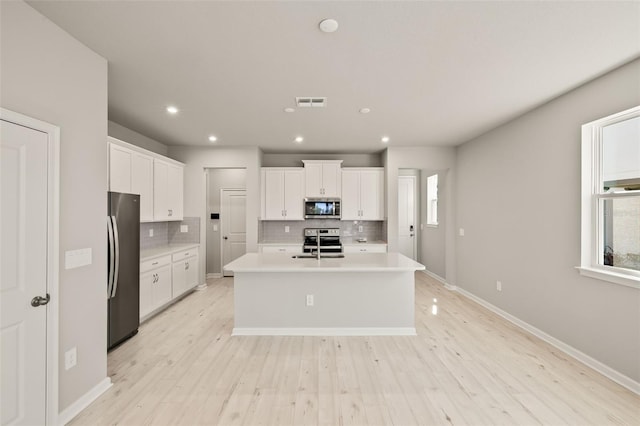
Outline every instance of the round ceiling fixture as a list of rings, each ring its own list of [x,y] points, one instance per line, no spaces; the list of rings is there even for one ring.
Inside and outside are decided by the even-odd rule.
[[[390,140],[391,139],[387,136],[383,136],[381,139],[382,142],[384,143],[388,143]]]
[[[295,138],[295,142],[298,143],[302,143],[304,139],[302,136],[298,136]]]
[[[210,135],[208,138],[209,141],[211,142],[215,142],[217,141],[217,137],[213,135]]]
[[[178,111],[179,111],[177,107],[171,105],[166,107],[166,111],[170,114],[174,115],[178,113]]]
[[[334,19],[324,19],[319,23],[319,27],[322,31],[326,33],[330,33],[335,32],[338,28],[338,22]]]
[[[370,112],[372,110],[369,108],[364,107],[366,108],[362,108],[358,111],[362,114],[366,114]]]
[[[295,112],[295,109],[290,107],[286,107],[288,108],[284,108],[284,112],[291,113]]]

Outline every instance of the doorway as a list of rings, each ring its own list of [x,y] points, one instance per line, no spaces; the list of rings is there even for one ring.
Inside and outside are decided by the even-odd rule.
[[[418,177],[415,173],[419,173],[409,170],[406,171],[400,170],[398,180],[398,245],[400,253],[414,260],[417,260],[417,228],[417,207],[419,203],[417,200],[417,181]]]
[[[222,266],[225,264],[223,258],[223,226],[226,226],[224,219],[228,214],[222,212],[222,190],[237,190],[246,191],[246,168],[205,168],[206,190],[206,215],[205,219],[206,227],[206,260],[205,264],[206,278],[218,278],[223,276],[223,270]],[[244,227],[246,228],[246,213],[243,213],[241,219],[245,223]],[[236,224],[233,225],[237,228]]]
[[[59,128],[55,126],[0,108],[0,168],[1,218],[0,222],[1,246],[0,283],[2,319],[0,323],[1,371],[2,381],[1,424],[53,424],[57,422],[58,401],[57,397],[58,345],[58,281],[57,276],[58,254],[58,223],[57,210],[59,191],[58,181],[59,159]]]

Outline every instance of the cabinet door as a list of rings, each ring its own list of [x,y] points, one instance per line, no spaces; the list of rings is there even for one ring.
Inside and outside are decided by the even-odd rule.
[[[186,261],[187,266],[186,267],[186,290],[192,289],[199,284],[198,279],[199,260],[199,256],[195,256],[190,258]]]
[[[153,221],[153,202],[154,198],[153,189],[153,158],[143,154],[133,152],[131,181],[132,193],[140,195],[140,222],[146,222]]]
[[[155,309],[164,305],[172,300],[172,280],[171,267],[168,265],[155,270],[157,277],[156,281],[153,287],[153,291],[154,309]]]
[[[360,172],[360,218],[363,220],[383,220],[383,204],[384,200],[383,191],[383,171],[373,170],[364,170]]]
[[[153,286],[155,285],[156,275],[156,270],[151,271],[147,272],[140,275],[140,286],[139,309],[139,315],[141,319],[150,313],[154,309],[153,292]]]
[[[186,291],[187,287],[186,285],[187,281],[187,262],[185,259],[184,261],[174,262],[172,268],[172,298],[176,298]]]
[[[154,221],[164,221],[169,220],[169,205],[167,188],[168,182],[168,170],[169,164],[154,158],[153,176],[154,186],[154,199],[153,203],[154,217]]]
[[[341,210],[341,220],[360,220],[360,172],[358,171],[346,169],[342,171],[342,187]]]
[[[183,167],[172,164],[169,164],[167,169],[168,177],[167,193],[168,213],[169,220],[183,220],[183,195],[184,191],[183,184],[183,178],[184,171]]]
[[[333,163],[322,164],[322,197],[340,197],[341,191],[341,168],[339,164]]]
[[[309,164],[305,164],[304,171],[305,169],[305,197],[323,197],[324,195],[322,192],[322,163],[311,163]]]
[[[131,182],[132,164],[133,152],[116,144],[110,143],[109,146],[109,190],[115,192],[128,193],[132,193]]]
[[[304,174],[304,170],[300,169],[296,170],[288,170],[284,171],[284,200],[285,220],[303,220],[304,218]]]
[[[277,169],[263,169],[263,195],[264,211],[263,220],[282,220],[284,216],[284,199],[285,195],[284,190],[284,171]]]

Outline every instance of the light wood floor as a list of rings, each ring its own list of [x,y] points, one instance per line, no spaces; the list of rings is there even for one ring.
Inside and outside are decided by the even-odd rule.
[[[139,334],[109,354],[109,373],[114,385],[70,424],[76,425],[116,424],[121,425],[197,425],[201,424],[288,425],[499,425],[567,424],[574,425],[639,425],[640,398],[577,361],[458,294],[447,290],[424,274],[416,273],[416,322],[418,337],[230,337],[233,324],[233,280],[228,278],[211,281],[206,291],[196,292],[141,326]]]

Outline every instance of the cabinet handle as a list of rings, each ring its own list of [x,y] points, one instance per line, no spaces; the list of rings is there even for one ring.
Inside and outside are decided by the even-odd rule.
[[[156,262],[153,262],[152,265],[157,265],[158,264],[157,260]]]
[[[189,263],[187,262],[185,262],[185,270],[188,270],[189,268]]]
[[[168,216],[172,216],[172,211],[170,208],[168,211]]]

